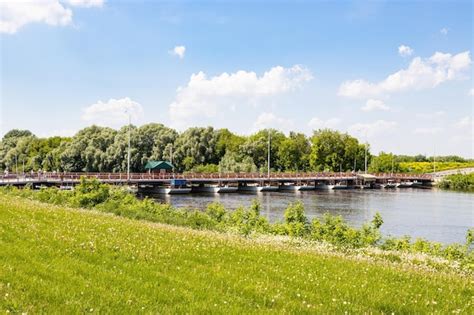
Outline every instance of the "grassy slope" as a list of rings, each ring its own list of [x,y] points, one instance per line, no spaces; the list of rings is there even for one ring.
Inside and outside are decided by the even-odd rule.
[[[295,252],[234,237],[146,223],[97,213],[66,209],[0,195],[0,311],[54,312],[101,311],[124,313],[142,311],[146,312],[241,313],[270,311],[289,312],[360,312],[364,311],[387,312],[459,312],[472,313],[473,280],[454,275],[435,274],[422,271],[409,271],[367,262],[350,260],[302,251]]]

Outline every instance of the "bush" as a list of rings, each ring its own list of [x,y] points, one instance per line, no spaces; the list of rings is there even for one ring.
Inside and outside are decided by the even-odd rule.
[[[80,179],[80,184],[75,187],[74,192],[74,197],[72,203],[80,207],[91,208],[105,201],[109,198],[110,192],[110,186],[106,184],[102,184],[96,179],[89,180],[83,177]]]
[[[285,224],[288,235],[301,237],[307,234],[309,230],[309,227],[307,219],[305,215],[304,206],[301,201],[299,201],[290,204],[285,211],[284,216],[285,220]]]
[[[464,191],[469,191],[474,192],[474,173],[470,173],[472,174],[458,174],[446,176],[439,184],[439,187],[443,189],[448,189]]]
[[[233,212],[230,219],[230,224],[240,233],[246,236],[256,232],[259,233],[267,233],[271,231],[270,226],[266,218],[260,216],[260,204],[255,199],[249,209],[247,209],[240,207]]]
[[[222,204],[217,202],[214,202],[209,204],[206,208],[206,214],[218,222],[223,222],[227,213],[223,205]]]

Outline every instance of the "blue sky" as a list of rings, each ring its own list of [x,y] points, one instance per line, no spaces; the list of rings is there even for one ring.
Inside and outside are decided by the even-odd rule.
[[[473,7],[470,1],[325,2],[307,1],[249,1],[187,2],[75,0],[42,0],[20,4],[13,2],[0,4],[1,72],[1,135],[13,128],[27,128],[40,136],[67,135],[94,123],[116,128],[127,123],[127,110],[132,116],[133,123],[161,122],[182,130],[191,126],[226,127],[236,132],[247,134],[266,127],[310,133],[313,128],[329,127],[349,132],[370,142],[375,153],[381,150],[412,154],[456,154],[473,157],[473,72],[471,63],[473,42]]]

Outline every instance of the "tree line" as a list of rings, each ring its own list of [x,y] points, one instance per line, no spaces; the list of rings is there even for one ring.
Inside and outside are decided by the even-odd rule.
[[[128,137],[130,132],[131,155],[130,166],[132,172],[143,172],[145,164],[151,160],[163,160],[172,161],[176,172],[266,172],[268,165],[268,152],[270,148],[270,164],[272,172],[343,171],[364,171],[366,150],[369,171],[391,171],[393,166],[395,171],[400,171],[399,163],[406,159],[382,152],[379,156],[371,156],[369,144],[360,143],[358,139],[346,133],[328,129],[315,130],[311,136],[296,132],[291,132],[287,135],[275,129],[265,129],[247,136],[235,134],[227,129],[215,129],[211,127],[193,127],[181,132],[157,123],[151,123],[140,126],[124,126],[118,130],[94,125],[80,130],[72,137],[59,137],[39,138],[29,131],[14,129],[6,133],[0,142],[0,170],[14,172],[46,171],[89,172],[123,172],[127,170]]]

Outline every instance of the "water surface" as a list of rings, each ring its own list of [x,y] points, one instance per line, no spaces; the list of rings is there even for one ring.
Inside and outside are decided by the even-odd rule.
[[[398,189],[394,190],[361,190],[327,191],[285,192],[209,194],[165,195],[152,195],[157,201],[170,203],[177,207],[183,207],[203,209],[211,202],[216,201],[221,202],[228,209],[234,209],[240,206],[249,206],[256,197],[262,205],[262,215],[266,216],[272,222],[282,220],[284,211],[288,204],[297,200],[303,201],[308,218],[320,217],[325,213],[330,213],[334,215],[342,215],[352,226],[359,226],[365,222],[370,221],[377,211],[381,213],[384,221],[382,228],[383,233],[397,236],[408,235],[414,238],[421,237],[445,243],[458,242],[464,242],[467,229],[474,226],[474,194],[433,189]]]

